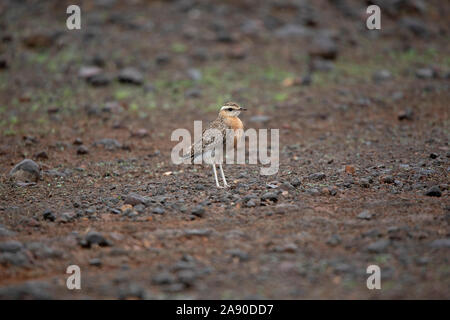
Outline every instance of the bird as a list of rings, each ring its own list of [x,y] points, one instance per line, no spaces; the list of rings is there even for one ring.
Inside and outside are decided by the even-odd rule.
[[[234,134],[234,148],[237,148],[237,142],[242,138],[244,127],[243,123],[238,117],[242,111],[246,111],[247,109],[239,106],[236,102],[226,102],[220,109],[218,116],[215,120],[211,122],[207,128],[202,131],[202,139],[193,143],[188,150],[190,151],[185,156],[193,161],[198,157],[208,157],[215,156],[216,147],[220,144],[222,144],[221,152],[223,150],[226,144],[227,134],[227,129]],[[222,161],[217,162],[212,162],[213,172],[217,188],[225,188],[229,187],[222,166]],[[218,164],[223,182],[223,186],[220,185],[217,177],[216,164]],[[212,130],[209,129],[217,129],[221,134],[222,141],[216,141],[216,136]]]

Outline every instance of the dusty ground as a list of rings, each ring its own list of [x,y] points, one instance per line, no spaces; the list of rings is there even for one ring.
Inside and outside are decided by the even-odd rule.
[[[196,1],[131,1],[127,6],[114,1],[82,1],[82,30],[67,31],[65,24],[67,3],[63,1],[8,1],[0,3],[0,173],[0,298],[216,298],[331,299],[450,298],[449,284],[450,208],[448,184],[450,167],[449,126],[449,5],[441,1],[404,1],[402,6],[375,0],[382,8],[382,31],[365,30],[365,1],[234,1],[218,4]],[[247,128],[280,128],[280,169],[275,176],[260,176],[258,165],[231,165],[224,168],[233,188],[216,191],[210,168],[172,165],[170,133],[177,128],[193,129],[193,120],[213,121],[222,102],[234,100],[250,110],[241,117]],[[26,186],[10,179],[9,171],[26,157],[41,165],[42,179]],[[82,290],[66,289],[66,268],[73,263],[81,267]],[[366,268],[372,264],[381,266],[382,290],[368,290]],[[118,82],[118,76],[127,66],[137,69],[124,79],[136,84]],[[105,148],[97,142],[112,138]],[[87,248],[90,240],[101,242]]]

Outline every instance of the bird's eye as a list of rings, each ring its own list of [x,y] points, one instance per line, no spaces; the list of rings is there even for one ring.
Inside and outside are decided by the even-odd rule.
[[[233,109],[231,108],[226,109],[229,111],[233,111]]]

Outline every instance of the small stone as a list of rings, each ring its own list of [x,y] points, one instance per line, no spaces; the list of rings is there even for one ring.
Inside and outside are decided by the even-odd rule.
[[[101,233],[94,231],[90,231],[86,236],[84,240],[80,243],[82,247],[89,248],[93,245],[96,244],[102,247],[105,246],[110,246],[111,244]]]
[[[290,182],[292,186],[297,187],[299,187],[301,184],[301,180],[297,177],[293,177],[295,178],[292,178]]]
[[[450,238],[444,238],[442,239],[437,239],[431,242],[430,245],[433,248],[450,248]]]
[[[42,151],[37,153],[33,156],[37,159],[47,159],[49,158],[47,153],[46,151]]]
[[[367,250],[371,253],[381,253],[385,252],[389,245],[390,245],[390,241],[386,239],[382,239],[368,245],[367,248]]]
[[[408,108],[404,110],[399,112],[398,115],[398,120],[402,121],[403,120],[413,120],[414,111],[410,108]]]
[[[165,272],[165,271],[155,275],[152,279],[152,283],[156,285],[166,285],[174,283],[176,280],[175,276],[168,272]]]
[[[325,179],[326,175],[322,172],[317,172],[319,173],[315,173],[308,176],[309,179],[318,181],[321,180]]]
[[[386,175],[388,176],[383,176],[381,180],[382,180],[383,183],[391,184],[394,183],[394,178],[390,175]]]
[[[103,264],[102,263],[101,259],[97,258],[94,258],[89,260],[89,264],[93,266],[99,267]]]
[[[264,115],[257,115],[250,117],[249,121],[251,122],[258,123],[264,123],[268,122],[271,118],[271,117]]]
[[[435,77],[436,75],[435,71],[433,69],[429,68],[419,68],[421,69],[417,69],[415,75],[416,73],[416,77],[420,79],[430,79]]]
[[[139,204],[144,204],[148,203],[148,199],[142,196],[135,193],[130,193],[132,194],[127,195],[124,202],[126,204],[131,204],[129,205],[135,206]]]
[[[82,139],[80,138],[76,138],[73,143],[75,145],[82,145],[83,143]]]
[[[241,262],[250,260],[249,259],[249,257],[248,253],[241,251],[243,250],[237,249],[231,249],[227,251],[226,252],[226,253],[231,255],[233,259],[234,258],[238,258]]]
[[[201,97],[202,93],[203,92],[199,89],[195,88],[191,88],[191,89],[186,90],[185,95],[187,98],[197,98]]]
[[[381,82],[392,78],[392,75],[390,71],[383,69],[375,72],[372,77],[373,81],[378,82],[376,83]]]
[[[373,216],[368,210],[366,210],[362,211],[359,215],[358,213],[357,218],[367,220],[371,220]]]
[[[205,210],[203,206],[199,205],[195,207],[191,212],[192,215],[199,217],[203,217],[205,213]]]
[[[277,202],[278,200],[278,194],[274,192],[267,192],[261,196],[261,200],[264,201],[268,201]]]
[[[340,244],[341,242],[341,237],[339,235],[335,234],[334,234],[330,236],[326,242],[328,245],[332,246],[336,246]]]
[[[119,82],[133,84],[137,85],[141,85],[143,82],[143,76],[141,72],[135,68],[129,67],[121,70],[118,76],[118,78]]]
[[[44,220],[51,221],[52,221],[52,222],[56,220],[56,217],[51,210],[48,209],[44,211],[43,216]]]
[[[15,253],[20,251],[23,249],[23,245],[21,242],[13,240],[11,240],[9,241],[1,242],[0,245],[0,252],[2,253],[6,252],[11,253]]]
[[[437,185],[435,185],[429,188],[429,189],[425,191],[425,195],[427,196],[434,197],[441,197],[442,193],[439,186]]]
[[[152,213],[157,214],[161,214],[161,215],[165,213],[165,210],[161,207],[156,207],[152,209]]]
[[[82,145],[78,147],[77,150],[77,154],[80,155],[84,155],[89,153],[89,151],[87,147]]]

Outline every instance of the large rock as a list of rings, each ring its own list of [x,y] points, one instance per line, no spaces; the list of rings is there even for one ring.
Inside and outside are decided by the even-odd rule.
[[[37,163],[30,159],[25,159],[13,167],[9,174],[11,180],[15,181],[16,183],[21,184],[36,183],[41,177],[41,169]]]

